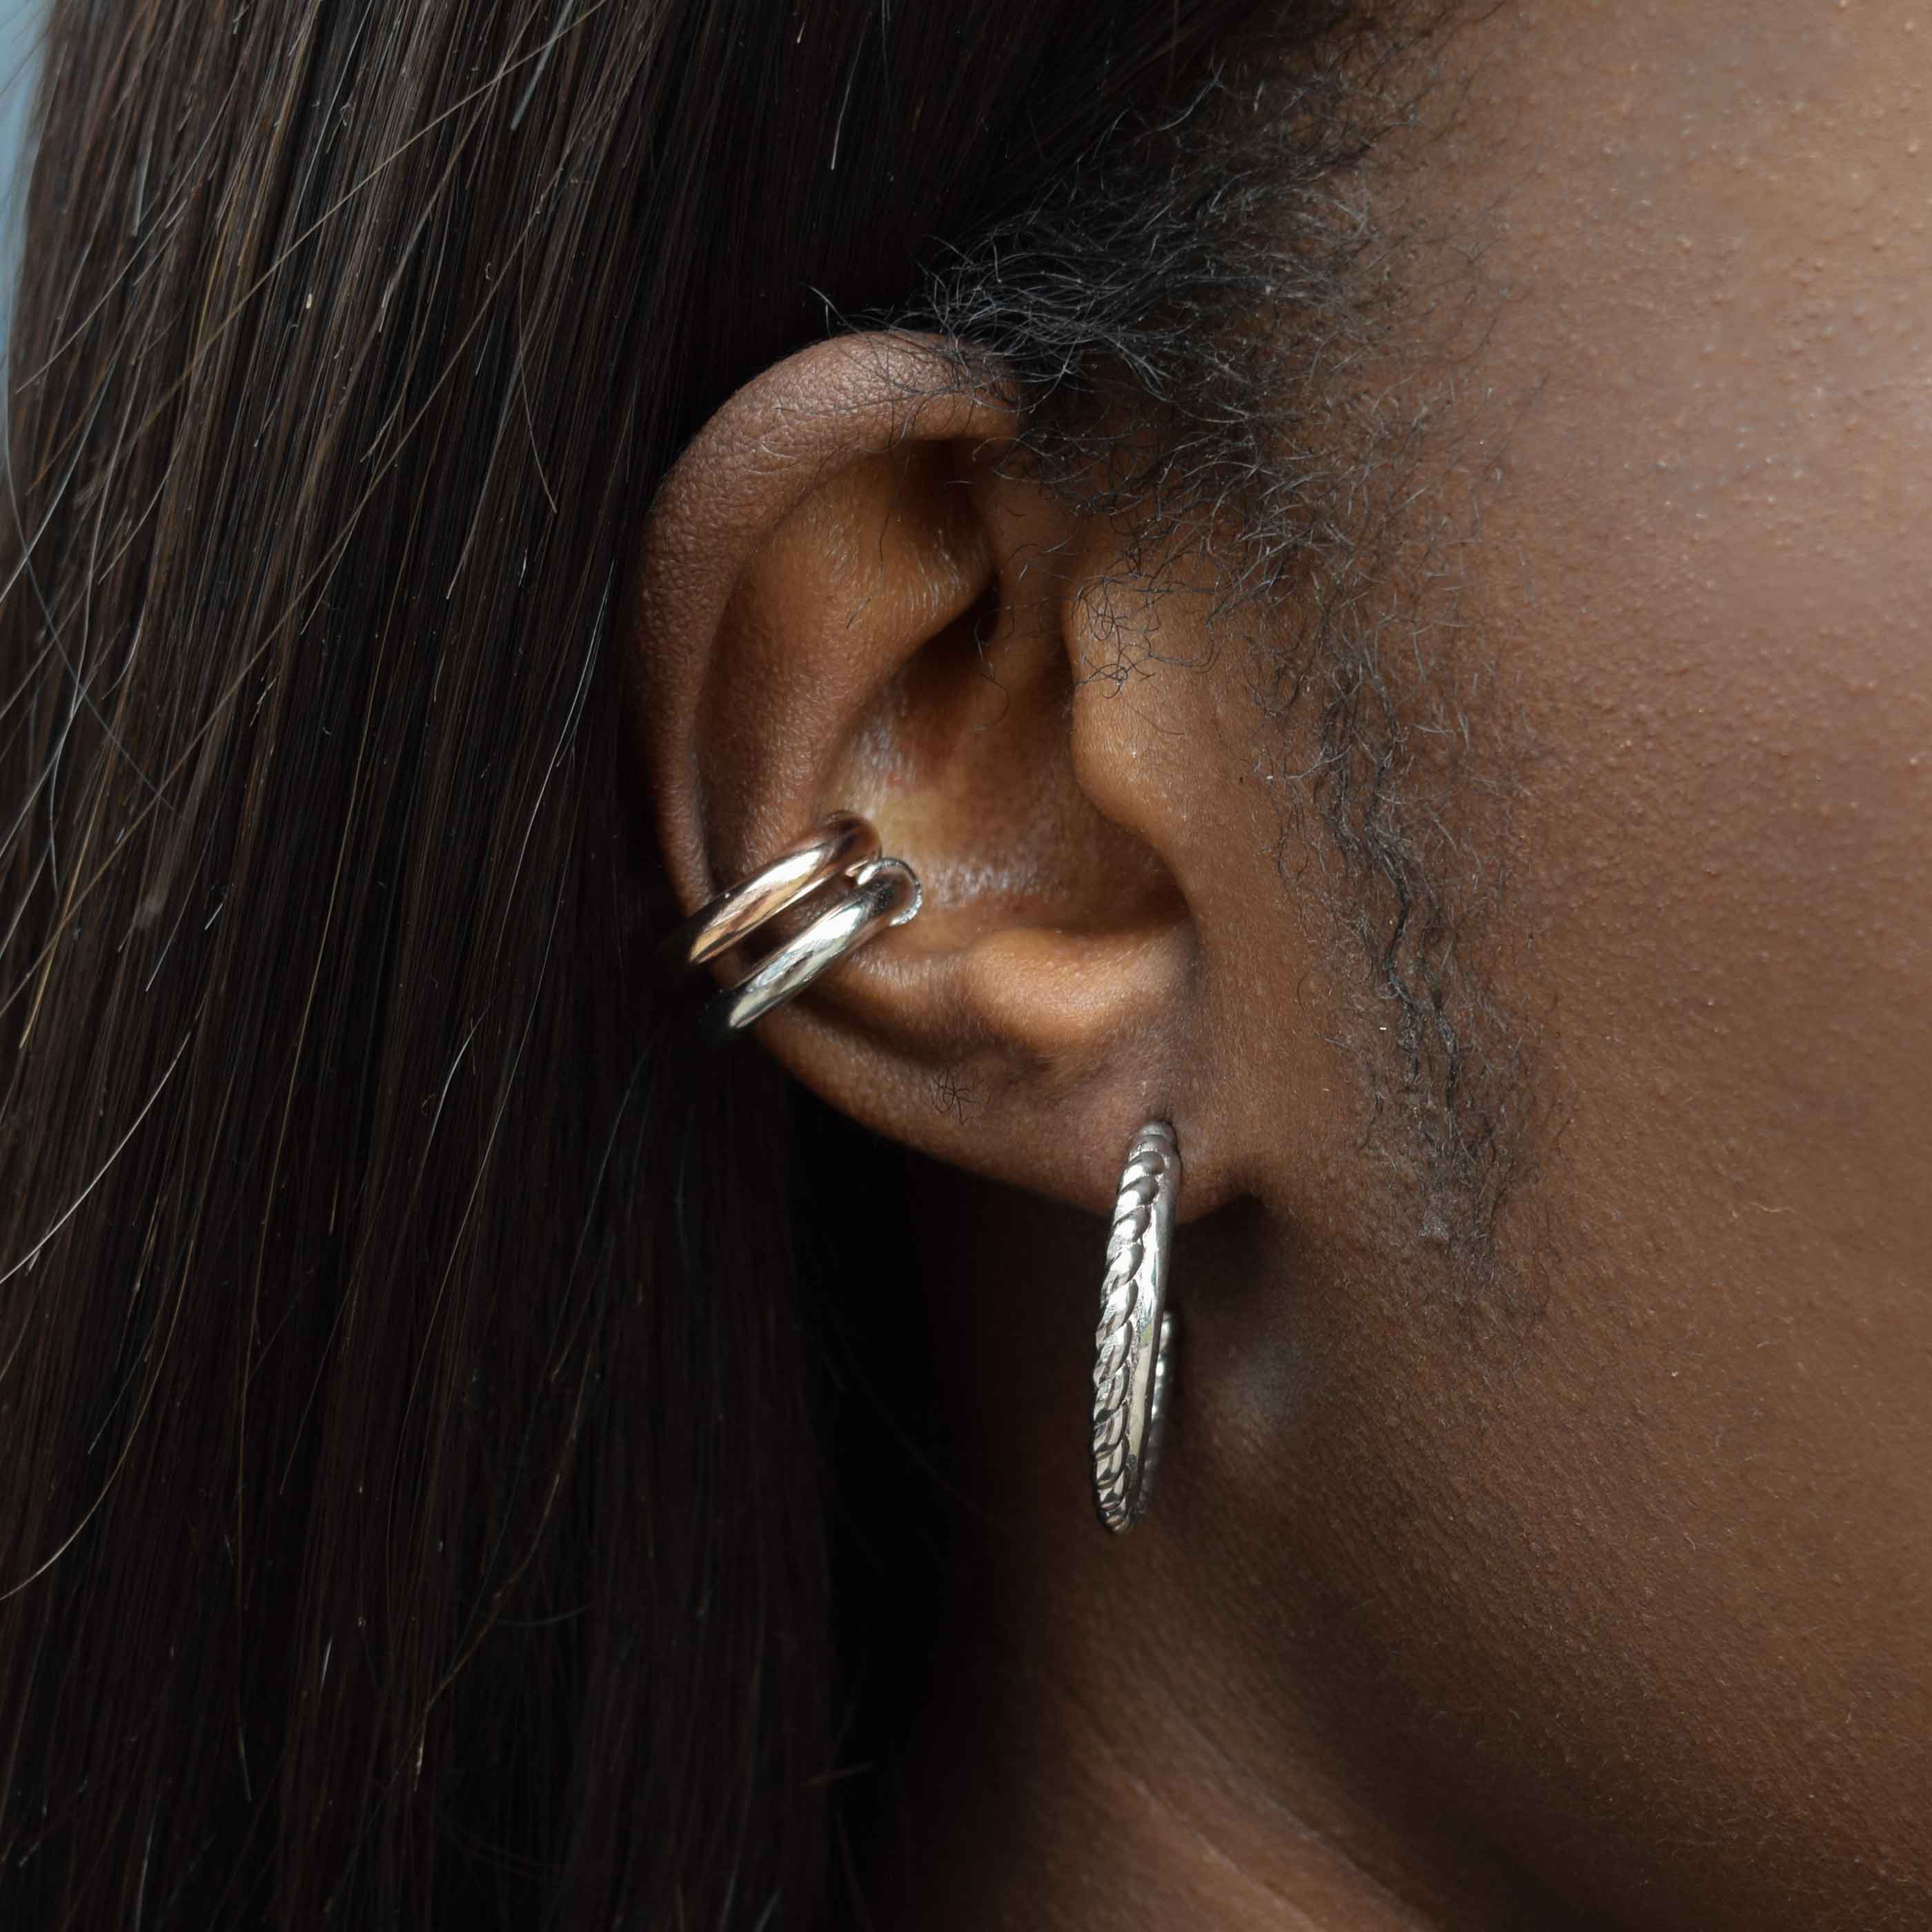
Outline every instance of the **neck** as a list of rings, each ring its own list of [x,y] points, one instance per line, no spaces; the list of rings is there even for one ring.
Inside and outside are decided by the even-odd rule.
[[[1147,1640],[1130,1628],[1121,1633],[1121,1665],[1102,1687],[979,1634],[948,1646],[946,1691],[924,1713],[908,1781],[908,1816],[916,1820],[897,1870],[881,1873],[890,1905],[878,1925],[934,1932],[1153,1924],[1220,1928],[1348,1928],[1348,1932],[1408,1932],[1438,1922],[1407,1905],[1354,1856],[1344,1835],[1322,1829],[1274,1794],[1248,1784],[1243,1767],[1221,1756],[1211,1732],[1178,1721],[1173,1707],[1136,1696],[1132,1654]]]
[[[1310,1591],[1288,1598],[1246,1560],[1233,1498],[1215,1493],[1217,1454],[1200,1405],[1183,1396],[1161,1484],[1148,1521],[1120,1538],[1094,1521],[1082,1456],[1100,1248],[1088,1222],[932,1169],[920,1172],[914,1204],[924,1223],[974,1231],[967,1240],[931,1255],[928,1283],[951,1444],[946,1612],[900,1779],[866,1879],[876,1932],[961,1932],[1148,1924],[1372,1932],[1431,1927],[1503,1928],[1550,1922],[1548,1905],[1439,1806],[1405,1792],[1400,1749],[1335,1707],[1334,1683],[1362,1674],[1346,1654],[1346,1612]]]

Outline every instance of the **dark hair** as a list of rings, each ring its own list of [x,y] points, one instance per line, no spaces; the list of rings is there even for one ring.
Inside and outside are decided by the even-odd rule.
[[[668,904],[626,736],[617,658],[626,566],[654,488],[682,441],[740,381],[846,315],[926,308],[1017,356],[1036,397],[1064,388],[1094,355],[1140,376],[1119,319],[1176,291],[1148,284],[1135,251],[1189,232],[1201,209],[1116,188],[1076,237],[1064,186],[1140,133],[1246,0],[977,0],[970,7],[611,0],[99,8],[56,0],[10,370],[14,530],[0,626],[6,781],[0,1402],[8,1508],[0,1525],[0,1913],[10,1924],[805,1924],[823,1895],[835,1689],[822,1468],[796,1292],[798,1208],[784,1084],[756,1054],[706,1063],[638,968]]]

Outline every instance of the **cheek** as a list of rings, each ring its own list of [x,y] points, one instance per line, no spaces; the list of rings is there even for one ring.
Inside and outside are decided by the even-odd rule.
[[[1541,1268],[1549,1310],[1509,1427],[1523,1458],[1562,1464],[1561,1496],[1499,1465],[1497,1506],[1556,1542],[1624,1655],[1604,1662],[1664,1683],[1722,1755],[1769,1714],[1815,1752],[1805,1777],[1891,1816],[1926,1768],[1900,1755],[1932,1718],[1932,154],[1918,155],[1918,77],[1932,79],[1932,19],[1915,33],[1898,10],[1710,0],[1694,9],[1510,8],[1495,22],[1484,85],[1526,106],[1503,134],[1486,128],[1480,97],[1440,174],[1444,192],[1498,209],[1486,272],[1508,299],[1480,368],[1487,504],[1475,573],[1490,638],[1521,687],[1534,737],[1511,909],[1526,961],[1516,995],[1545,1022],[1542,1076],[1565,1123],[1545,1162],[1543,1204],[1561,1232]]]
[[[1668,30],[1627,10],[1590,10],[1572,52],[1568,112],[1521,130],[1537,164],[1504,200],[1492,271],[1520,290],[1489,355],[1490,393],[1527,398],[1512,420],[1495,411],[1497,485],[1480,568],[1502,647],[1524,680],[1538,745],[1525,858],[1541,984],[1599,1164],[1601,1212],[1666,1208],[1686,1247],[1748,1253],[1754,1273],[1850,1296],[1868,1316],[1890,1310],[1932,1347],[1932,1190],[1922,1184],[1932,1118],[1932,179],[1904,106],[1932,64],[1932,33],[1821,22],[1816,8],[1719,1]],[[1532,71],[1551,64],[1533,28],[1509,44]],[[1754,1217],[1787,1224],[1752,1240],[1730,1232]]]
[[[1518,914],[1534,940],[1533,1003],[1550,1015],[1554,1060],[1576,1096],[1565,1160],[1594,1240],[1609,1250],[1644,1237],[1683,1286],[1732,1281],[1886,1329],[1906,1352],[1871,1371],[1871,1389],[1932,1396],[1932,1190],[1924,1184],[1932,1130],[1932,157],[1919,156],[1918,76],[1932,76],[1932,39],[1901,17],[1717,0],[1695,10],[1562,9],[1562,57],[1542,16],[1506,10],[1498,22],[1497,77],[1532,104],[1505,141],[1468,140],[1461,158],[1499,185],[1490,274],[1513,292],[1484,360],[1492,493],[1478,571],[1498,647],[1522,680],[1535,740]]]

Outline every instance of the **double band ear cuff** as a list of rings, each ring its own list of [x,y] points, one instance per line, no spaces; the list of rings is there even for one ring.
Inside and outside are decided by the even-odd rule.
[[[855,813],[839,812],[825,819],[813,833],[706,904],[674,931],[659,947],[662,963],[676,972],[692,971],[759,935],[770,924],[835,883],[844,889],[815,919],[775,947],[752,971],[707,1004],[700,1022],[700,1031],[716,1045],[736,1037],[889,927],[904,925],[916,915],[922,902],[922,888],[911,868],[900,860],[880,855],[878,835],[868,820]]]

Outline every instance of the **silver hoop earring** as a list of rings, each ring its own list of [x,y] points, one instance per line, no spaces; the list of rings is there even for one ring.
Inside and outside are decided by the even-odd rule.
[[[1168,1271],[1182,1170],[1177,1136],[1170,1123],[1153,1120],[1140,1130],[1130,1148],[1122,1175],[1108,1248],[1096,1340],[1092,1445],[1095,1503],[1102,1523],[1110,1530],[1124,1532],[1142,1519],[1149,1504],[1166,1413],[1174,1321],[1166,1309]]]
[[[694,970],[754,937],[770,924],[836,880],[847,886],[844,894],[800,932],[780,945],[751,973],[708,1003],[700,1022],[700,1033],[714,1044],[728,1042],[890,926],[904,925],[916,915],[922,902],[922,889],[912,868],[899,859],[880,856],[878,835],[867,819],[844,812],[825,819],[813,833],[701,908],[662,943],[659,957],[666,966],[680,973]]]

